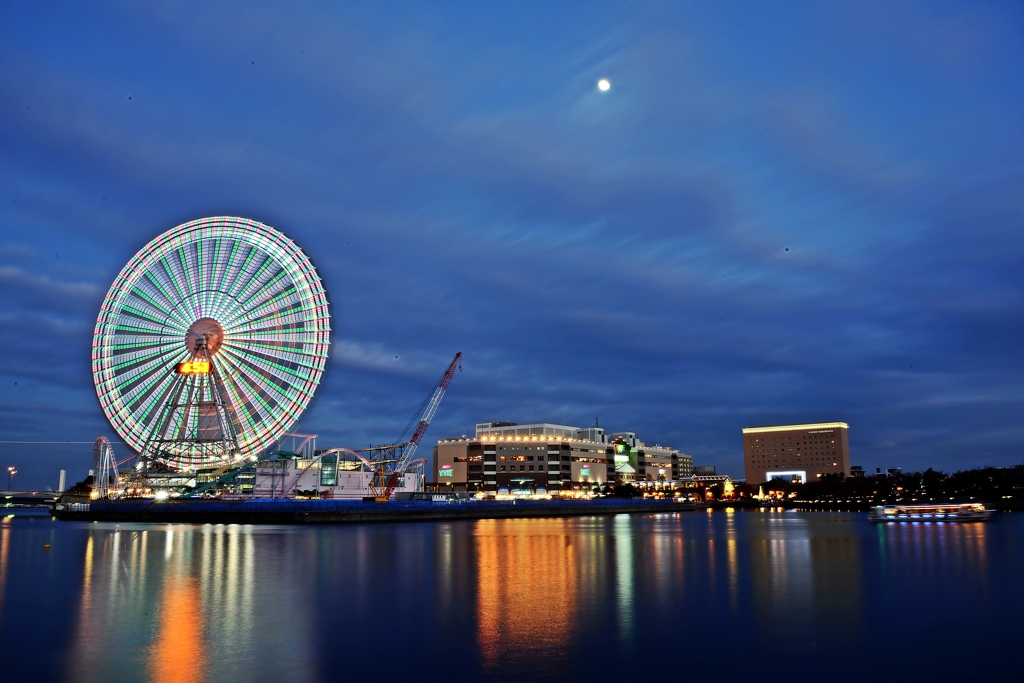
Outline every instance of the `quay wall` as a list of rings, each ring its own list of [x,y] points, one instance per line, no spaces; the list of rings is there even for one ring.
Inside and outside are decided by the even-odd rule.
[[[584,516],[595,515],[693,511],[697,507],[694,503],[624,499],[534,501],[530,500],[503,501],[431,502],[427,501],[378,503],[374,502],[339,500],[250,499],[241,501],[178,500],[170,501],[113,501],[55,505],[53,515],[62,520],[128,522],[185,523],[296,524],[437,521],[475,519]]]

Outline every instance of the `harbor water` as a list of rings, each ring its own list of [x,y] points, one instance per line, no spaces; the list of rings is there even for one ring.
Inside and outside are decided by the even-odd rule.
[[[1019,627],[1024,609],[1024,514],[1003,513],[982,524],[870,524],[865,513],[819,513],[788,511],[719,511],[558,518],[322,526],[207,525],[58,522],[47,516],[16,515],[0,523],[0,675],[3,681],[117,682],[438,680],[567,681],[769,677],[790,680],[962,680],[1019,675]]]

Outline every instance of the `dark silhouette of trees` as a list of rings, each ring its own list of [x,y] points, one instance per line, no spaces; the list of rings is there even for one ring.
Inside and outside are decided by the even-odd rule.
[[[801,485],[786,486],[786,493],[797,490],[797,501],[882,503],[916,501],[920,502],[958,500],[975,500],[1007,507],[1019,507],[1024,505],[1024,465],[1012,467],[991,467],[960,471],[950,475],[930,468],[923,472],[912,472],[889,475],[841,478],[826,476]],[[777,483],[771,483],[772,490],[778,490]]]

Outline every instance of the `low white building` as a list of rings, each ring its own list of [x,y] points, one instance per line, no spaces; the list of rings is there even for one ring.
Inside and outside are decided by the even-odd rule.
[[[359,499],[372,495],[370,488],[374,475],[367,467],[358,461],[341,459],[334,455],[328,455],[318,459],[298,459],[286,458],[265,460],[257,463],[253,494],[260,498],[290,498],[305,496],[332,499]],[[419,473],[410,471],[397,477],[394,493],[421,491],[422,478]]]

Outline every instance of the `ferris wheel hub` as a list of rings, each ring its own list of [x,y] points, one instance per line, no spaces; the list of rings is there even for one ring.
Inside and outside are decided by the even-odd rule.
[[[217,353],[221,346],[224,335],[223,329],[219,323],[214,319],[209,317],[202,317],[193,322],[186,332],[186,336],[185,343],[190,353],[195,352],[198,341],[200,337],[205,337],[205,343],[208,351],[211,356]]]

